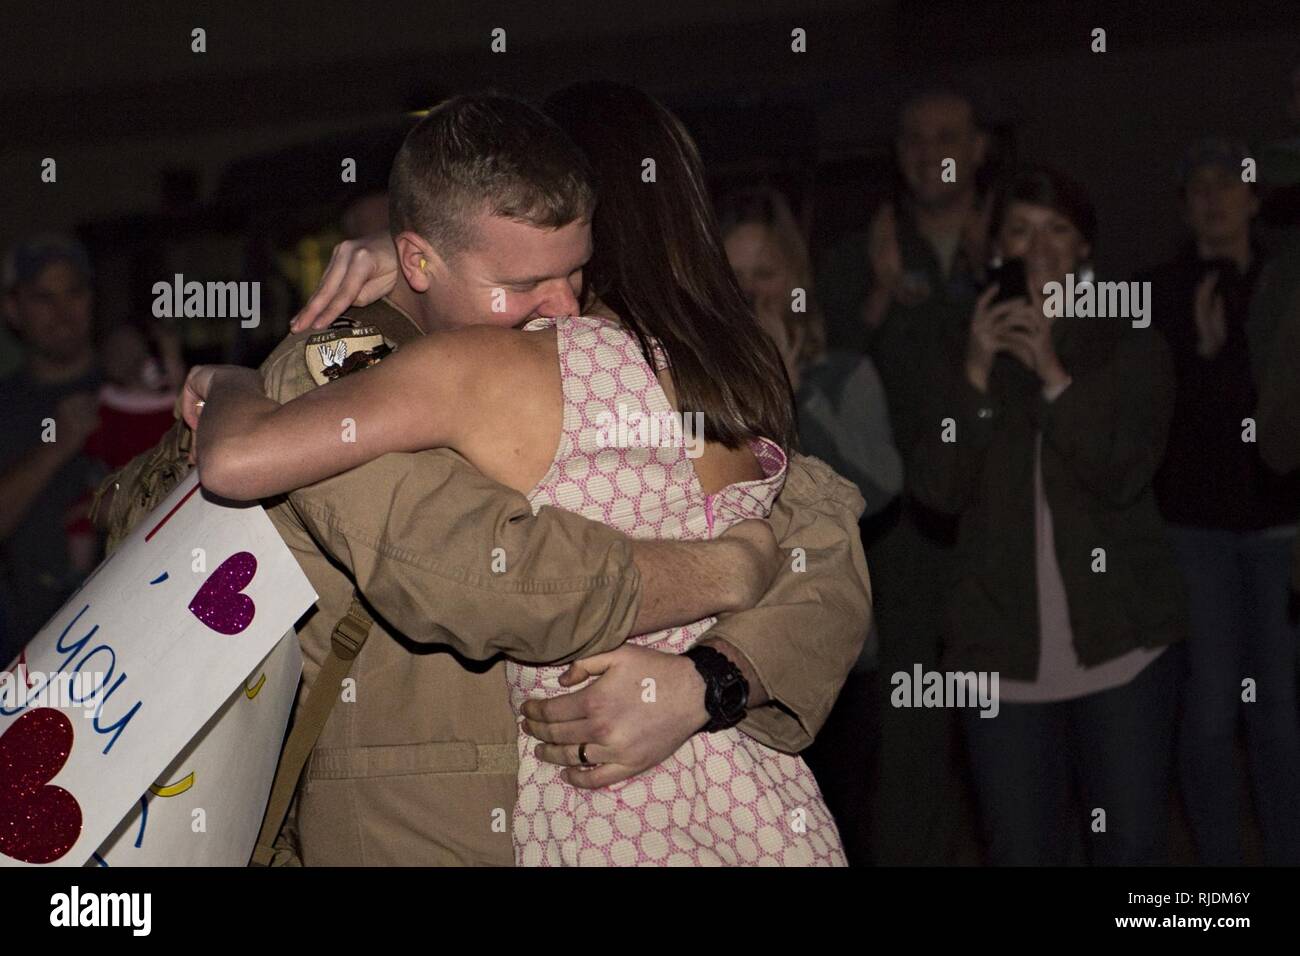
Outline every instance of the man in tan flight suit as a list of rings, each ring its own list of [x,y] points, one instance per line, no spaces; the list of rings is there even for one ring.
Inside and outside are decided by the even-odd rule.
[[[627,636],[662,624],[646,607],[698,600],[701,588],[723,588],[714,609],[752,605],[729,567],[744,565],[724,542],[634,542],[604,525],[549,507],[534,515],[526,497],[486,479],[452,451],[438,450],[388,456],[265,504],[268,513],[320,597],[297,627],[305,659],[297,720],[340,630],[345,632],[355,589],[375,623],[330,713],[299,788],[295,812],[283,835],[307,865],[513,865],[510,819],[516,793],[516,722],[509,708],[502,654],[533,663],[560,663],[603,652],[657,654],[643,648],[620,648]],[[869,626],[870,589],[856,524],[863,502],[854,487],[816,460],[792,454],[788,478],[770,521],[781,550],[794,553],[753,608],[721,617],[706,641],[729,652],[768,702],[749,709],[740,729],[767,745],[792,753],[808,745],[828,714]],[[283,403],[318,386],[322,373],[318,335],[290,335],[261,366],[268,395]],[[388,299],[347,313],[352,327],[333,334],[360,345],[398,346],[424,331],[416,320]],[[123,485],[105,505],[120,534],[122,511],[160,497],[183,470],[173,455],[162,470],[132,465],[108,482]],[[603,715],[626,736],[648,731],[643,704]],[[683,680],[699,680],[678,655],[664,655]],[[530,138],[530,150],[542,150],[548,131],[539,128]],[[659,683],[660,700],[674,694],[666,670]],[[612,671],[577,694],[613,685]],[[668,754],[703,723],[703,719],[668,748]],[[177,449],[178,430],[163,444]],[[516,126],[533,120],[513,115]]]

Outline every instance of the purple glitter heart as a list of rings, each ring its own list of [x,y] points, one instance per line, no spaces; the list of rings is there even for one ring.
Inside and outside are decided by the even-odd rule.
[[[252,553],[244,551],[231,555],[205,581],[188,606],[189,610],[208,627],[220,633],[229,635],[238,634],[248,627],[255,615],[255,606],[251,598],[241,593],[254,576],[258,562]]]

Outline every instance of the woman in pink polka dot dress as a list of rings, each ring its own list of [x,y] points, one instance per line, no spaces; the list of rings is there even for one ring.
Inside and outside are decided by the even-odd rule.
[[[519,796],[513,819],[516,859],[520,865],[845,865],[838,833],[807,764],[758,743],[734,728],[695,735],[668,760],[623,784],[596,790],[576,789],[560,779],[562,768],[533,756],[536,740],[519,731]],[[749,444],[765,477],[730,485],[710,496],[703,493],[684,440],[690,433],[668,400],[633,336],[610,320],[584,317],[533,321],[529,330],[555,324],[564,398],[563,429],[553,464],[529,497],[535,509],[548,505],[576,512],[640,538],[702,539],[716,537],[740,519],[767,516],[785,477],[785,455],[775,443],[763,438]],[[558,683],[566,667],[533,667],[511,662],[506,669],[515,713],[526,699],[571,692]],[[686,626],[631,638],[634,643],[678,654],[693,645],[715,620],[711,618]],[[659,427],[657,435],[639,423],[652,421]]]

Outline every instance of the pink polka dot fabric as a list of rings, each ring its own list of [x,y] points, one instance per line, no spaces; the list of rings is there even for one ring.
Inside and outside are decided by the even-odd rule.
[[[519,793],[512,824],[516,861],[523,866],[701,866],[706,865],[845,866],[839,834],[811,772],[801,759],[767,748],[734,728],[718,733],[695,735],[661,765],[622,784],[596,791],[579,790],[562,781],[560,767],[539,761],[532,753],[538,741],[519,731]],[[548,505],[585,515],[638,538],[697,539],[714,538],[740,519],[766,516],[785,479],[786,459],[779,447],[765,438],[750,444],[766,477],[732,485],[711,496],[703,493],[681,434],[667,426],[675,412],[633,337],[612,322],[591,316],[535,320],[527,329],[556,326],[565,403],[563,433],[551,469],[529,496],[535,510]],[[564,667],[532,667],[511,662],[506,669],[514,711],[529,697],[551,697],[567,691],[557,684]],[[715,621],[711,617],[688,626],[630,638],[636,644],[679,653],[694,644]],[[661,424],[658,433],[640,424],[651,419]]]

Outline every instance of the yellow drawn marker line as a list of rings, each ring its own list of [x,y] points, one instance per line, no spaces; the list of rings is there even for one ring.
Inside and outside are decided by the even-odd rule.
[[[245,689],[246,697],[251,700],[257,696],[266,680],[266,676],[264,672],[259,678],[256,684],[250,689],[246,684]]]
[[[150,786],[150,791],[157,796],[162,797],[172,797],[183,793],[189,790],[193,785],[195,781],[195,772],[190,772],[187,776],[172,784],[162,786],[155,784]]]

